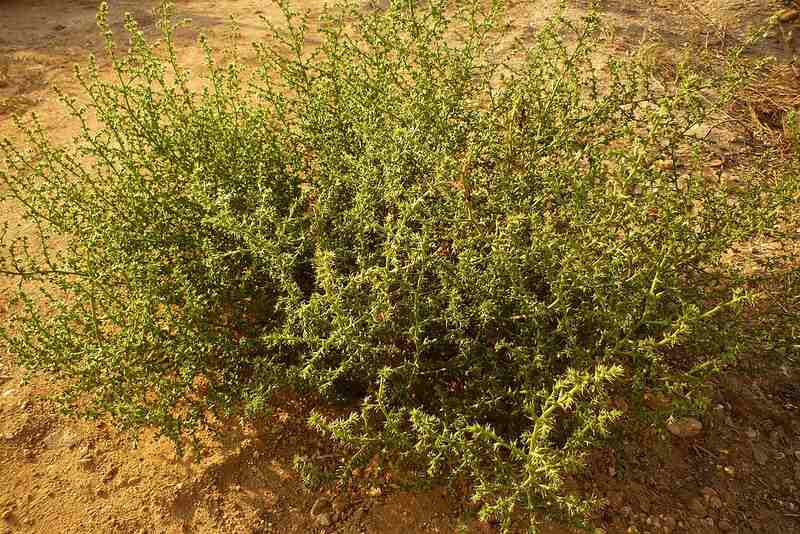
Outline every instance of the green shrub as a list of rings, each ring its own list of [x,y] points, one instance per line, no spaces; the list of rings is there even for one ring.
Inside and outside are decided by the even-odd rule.
[[[100,14],[116,76],[104,79],[93,62],[80,76],[86,99],[60,95],[82,130],[68,147],[52,144],[36,122],[19,123],[29,142],[25,149],[4,141],[6,205],[22,214],[30,230],[18,238],[11,227],[4,233],[5,274],[20,280],[3,338],[24,367],[47,374],[64,385],[60,399],[72,413],[112,417],[126,429],[154,426],[178,442],[217,417],[260,411],[280,387],[345,402],[341,419],[314,415],[309,423],[349,445],[362,457],[389,449],[430,476],[467,477],[485,514],[508,521],[514,509],[580,513],[593,499],[565,490],[564,480],[622,415],[614,406],[640,406],[644,389],[670,391],[676,412],[699,409],[708,375],[735,358],[734,311],[748,297],[720,260],[732,245],[768,229],[788,195],[779,182],[757,175],[735,190],[703,175],[704,141],[695,131],[712,122],[737,82],[735,63],[719,77],[680,66],[673,80],[660,81],[633,58],[598,62],[599,22],[593,15],[575,23],[555,18],[529,43],[509,48],[502,8],[435,0],[423,7],[405,0],[369,14],[347,5],[328,10],[320,25],[325,38],[313,52],[305,50],[306,19],[284,5],[289,30],[273,29],[271,41],[256,46],[260,69],[245,72],[237,61],[216,62],[208,51],[207,78],[199,85],[178,62],[166,14],[161,43],[150,43],[130,20],[130,50],[120,54]]]

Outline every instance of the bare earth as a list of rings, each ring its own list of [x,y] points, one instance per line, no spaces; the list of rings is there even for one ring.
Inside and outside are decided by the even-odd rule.
[[[91,424],[63,418],[37,398],[51,387],[43,383],[22,384],[21,373],[4,354],[0,354],[0,532],[240,533],[275,532],[405,533],[496,532],[495,526],[480,522],[457,486],[439,486],[411,491],[401,489],[377,457],[370,471],[346,487],[330,481],[313,490],[306,489],[292,462],[296,453],[331,462],[334,448],[303,425],[310,406],[294,399],[266,420],[235,426],[199,460],[178,457],[168,441],[144,434],[136,444],[107,424]],[[720,379],[712,409],[703,420],[703,434],[696,439],[662,438],[655,428],[642,428],[639,435],[595,455],[587,472],[576,484],[609,500],[593,521],[604,532],[800,533],[800,374],[797,369],[755,363],[749,372]],[[68,141],[73,129],[49,88],[54,84],[71,93],[78,90],[70,72],[74,63],[84,63],[88,54],[102,52],[95,20],[96,0],[0,0],[0,136],[16,138],[11,113],[36,112],[46,130],[57,139]],[[747,27],[795,4],[766,0],[606,0],[601,6],[615,32],[615,45],[620,51],[655,39],[665,62],[687,39],[721,49],[734,43]],[[266,33],[259,17],[277,20],[278,10],[268,2],[249,0],[176,0],[177,12],[194,23],[177,34],[183,62],[202,70],[202,57],[195,43],[200,31],[221,44],[230,30],[230,16],[239,22],[243,43],[261,39]],[[800,51],[800,17],[784,21],[762,44],[759,53],[776,56],[786,63]],[[155,35],[152,0],[118,0],[110,2],[113,27],[120,32],[122,12],[132,12],[146,31]],[[517,30],[521,36],[551,12],[553,1],[519,8]],[[579,15],[588,2],[570,0],[567,12]],[[323,2],[302,0],[303,7],[318,11]],[[545,532],[569,532],[565,527],[550,525]],[[323,507],[329,524],[319,518]],[[15,214],[2,215],[13,223]],[[800,87],[796,67],[794,82]]]

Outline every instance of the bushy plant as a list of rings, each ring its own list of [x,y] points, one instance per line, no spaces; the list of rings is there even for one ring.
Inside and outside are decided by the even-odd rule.
[[[304,44],[309,21],[284,5],[288,26],[272,29],[272,39],[256,46],[260,67],[251,73],[234,60],[216,61],[209,50],[204,83],[197,83],[178,62],[168,16],[162,19],[163,40],[152,44],[129,19],[130,49],[119,52],[100,12],[115,77],[103,78],[94,62],[78,73],[84,96],[60,95],[81,131],[67,147],[53,144],[35,121],[19,122],[29,146],[3,141],[6,208],[22,212],[27,232],[4,232],[5,274],[20,280],[3,337],[23,366],[63,383],[61,401],[72,413],[112,417],[127,429],[152,425],[179,442],[213,418],[262,410],[276,390],[287,387],[345,401],[343,418],[313,416],[309,424],[350,445],[359,455],[390,449],[433,477],[444,475],[470,479],[484,515],[508,521],[514,510],[580,513],[593,499],[566,491],[563,480],[621,416],[620,405],[638,406],[645,388],[669,391],[675,399],[696,398],[710,373],[731,361],[736,350],[732,313],[748,296],[719,262],[733,244],[761,234],[789,197],[783,182],[760,175],[733,189],[703,172],[704,138],[696,132],[711,124],[737,81],[735,64],[718,77],[679,67],[673,80],[660,80],[633,58],[598,61],[599,23],[594,15],[575,22],[554,18],[530,42],[510,45],[502,6],[437,0],[422,5],[406,0],[369,13],[347,4],[328,9],[319,25],[324,39],[311,51]]]

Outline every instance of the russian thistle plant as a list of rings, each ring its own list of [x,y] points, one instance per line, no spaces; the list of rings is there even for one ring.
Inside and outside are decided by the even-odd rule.
[[[103,78],[95,62],[76,72],[84,94],[60,96],[80,130],[72,143],[58,147],[33,120],[17,121],[28,145],[4,141],[1,174],[7,208],[22,214],[25,231],[5,227],[3,274],[18,281],[3,338],[22,366],[58,380],[61,404],[74,414],[112,417],[127,429],[153,426],[179,443],[214,418],[260,411],[282,387],[348,401],[349,413],[336,419],[314,414],[309,424],[352,447],[357,456],[390,449],[430,477],[450,476],[470,479],[484,516],[498,517],[507,528],[515,510],[580,514],[593,500],[566,490],[564,481],[620,418],[619,401],[638,406],[645,388],[670,391],[674,397],[698,398],[710,373],[733,361],[737,347],[732,317],[749,296],[720,260],[733,245],[770,229],[788,197],[786,181],[759,175],[735,189],[703,173],[704,138],[696,130],[713,122],[737,84],[736,62],[718,76],[701,75],[681,65],[670,80],[657,79],[645,64],[630,58],[598,61],[599,21],[594,15],[572,22],[555,17],[530,42],[512,44],[502,5],[436,0],[421,5],[403,0],[369,14],[347,3],[328,9],[319,25],[324,39],[315,49],[305,46],[309,19],[283,4],[287,26],[271,28],[271,39],[255,46],[259,68],[247,70],[237,61],[218,61],[207,46],[206,76],[199,84],[178,61],[168,12],[162,18],[163,40],[152,42],[128,19],[129,49],[119,51],[100,11],[113,78]]]

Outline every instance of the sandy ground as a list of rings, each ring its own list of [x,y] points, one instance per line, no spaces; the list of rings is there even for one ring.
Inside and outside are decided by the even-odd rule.
[[[308,432],[303,422],[310,407],[299,400],[288,400],[284,408],[267,419],[246,425],[234,425],[224,440],[215,443],[200,461],[176,457],[170,442],[145,433],[136,443],[107,424],[91,424],[64,419],[37,398],[49,390],[43,383],[21,384],[21,372],[0,354],[0,532],[130,533],[159,532],[280,532],[405,533],[494,532],[494,526],[478,521],[457,487],[438,486],[412,492],[401,490],[375,461],[372,472],[348,486],[329,483],[308,491],[291,464],[296,453],[324,459],[335,453],[330,444]],[[654,429],[643,428],[640,436],[598,453],[580,484],[609,500],[608,506],[597,514],[594,525],[606,532],[800,532],[800,390],[797,371],[758,369],[744,376],[730,376],[718,382],[715,406],[704,421],[704,436],[693,441],[662,440]],[[88,54],[101,52],[101,40],[95,26],[95,0],[0,0],[0,136],[15,139],[12,113],[35,112],[50,135],[66,142],[75,130],[49,89],[54,84],[71,93],[79,90],[71,75],[72,65],[84,63]],[[751,25],[789,5],[771,0],[610,0],[601,3],[621,51],[651,39],[661,43],[665,60],[687,40],[725,49]],[[277,20],[278,11],[271,3],[248,0],[177,0],[177,14],[191,18],[194,23],[177,34],[182,63],[201,70],[202,58],[195,41],[202,31],[214,44],[223,42],[230,29],[230,16],[238,21],[243,42],[259,40],[266,34],[259,17]],[[759,52],[787,60],[798,51],[800,26],[796,20],[784,23],[766,40]],[[153,1],[110,1],[112,29],[121,30],[122,13],[131,11],[146,31],[154,36]],[[551,11],[552,2],[518,9],[516,30],[522,34]],[[327,499],[329,526],[314,518],[311,508]],[[576,14],[585,8],[585,2],[571,1],[568,12]],[[302,1],[303,6],[318,11],[323,2]],[[550,524],[545,532],[564,532],[563,528]]]

